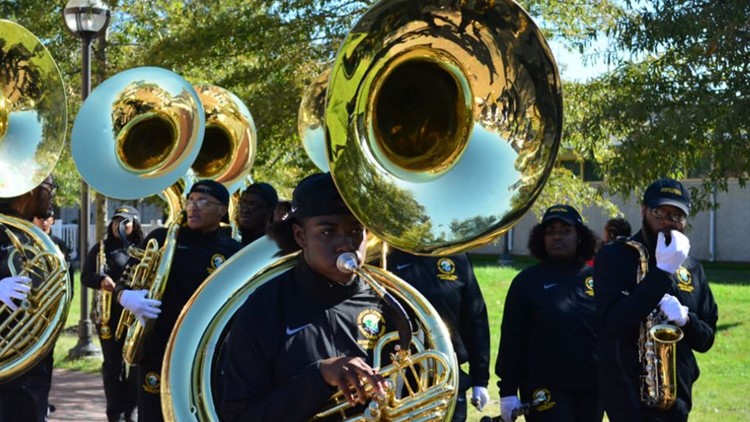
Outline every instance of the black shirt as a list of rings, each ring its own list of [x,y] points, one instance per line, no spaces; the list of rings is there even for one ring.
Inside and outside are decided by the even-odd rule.
[[[224,395],[221,415],[229,421],[304,421],[320,411],[336,389],[326,384],[320,373],[319,364],[322,359],[343,356],[360,357],[372,364],[373,345],[387,331],[384,305],[374,291],[363,281],[356,279],[348,286],[332,282],[313,273],[300,254],[297,266],[263,285],[250,296],[234,317],[227,348]]]
[[[718,310],[700,262],[688,257],[677,272],[671,275],[657,268],[653,248],[648,248],[650,257],[647,276],[638,284],[636,273],[639,257],[637,250],[620,242],[614,242],[604,246],[597,255],[595,261],[596,296],[599,358],[600,390],[606,411],[615,410],[635,420],[645,417],[658,417],[659,411],[644,410],[640,402],[640,374],[642,369],[638,359],[639,354],[638,341],[640,325],[651,311],[655,309],[665,293],[675,296],[681,304],[689,308],[689,322],[683,327],[684,337],[677,345],[676,351],[678,384],[677,389],[678,402],[668,412],[671,416],[666,419],[685,419],[692,405],[692,385],[700,375],[693,351],[705,352],[712,347],[718,318]],[[639,231],[632,239],[646,245],[643,234]]]
[[[497,361],[495,368],[501,397],[518,395],[518,390],[530,385],[544,386],[573,390],[596,389],[596,348],[595,315],[592,269],[582,262],[560,263],[543,262],[524,270],[515,277],[506,296]]]
[[[144,358],[153,364],[155,372],[160,374],[161,366],[161,361],[172,330],[183,307],[204,280],[227,259],[240,249],[241,245],[223,230],[219,229],[208,233],[197,232],[184,225],[179,229],[172,262],[165,289],[161,298],[161,312],[155,322],[153,331],[145,338]],[[163,245],[167,232],[167,227],[153,230],[144,241],[143,246],[151,239],[156,239],[159,245]],[[115,289],[115,298],[124,288],[123,280],[119,280]],[[137,259],[131,259],[128,265],[133,265],[137,263]]]
[[[490,338],[487,311],[483,297],[467,254],[459,254],[445,257],[418,256],[394,249],[388,256],[387,261],[388,270],[413,286],[430,302],[448,327],[459,365],[468,362],[472,386],[487,386],[489,379],[489,360]]]

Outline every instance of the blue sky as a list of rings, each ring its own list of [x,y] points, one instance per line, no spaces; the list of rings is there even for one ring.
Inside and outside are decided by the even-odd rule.
[[[592,64],[590,59],[586,65],[584,65],[582,56],[576,52],[572,52],[567,49],[560,43],[553,41],[548,41],[550,47],[560,70],[561,78],[567,81],[573,81],[584,82],[588,79],[595,77],[607,71],[607,64],[599,63]],[[594,47],[599,48],[604,46],[597,45]]]

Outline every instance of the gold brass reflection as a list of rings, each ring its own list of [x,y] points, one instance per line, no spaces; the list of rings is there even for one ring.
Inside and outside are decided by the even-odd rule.
[[[104,81],[88,97],[80,109],[73,126],[71,146],[73,158],[83,179],[94,188],[108,196],[123,199],[133,199],[145,197],[165,190],[186,173],[197,156],[203,139],[205,124],[204,112],[197,94],[192,85],[178,75],[168,70],[154,67],[140,67],[121,72]],[[102,177],[101,169],[107,169],[106,177]]]
[[[343,197],[361,222],[390,246],[420,254],[444,254],[470,249],[487,243],[504,233],[528,210],[548,179],[559,147],[562,122],[561,84],[555,61],[539,29],[521,7],[512,1],[476,2],[434,1],[425,3],[403,0],[380,1],[363,16],[346,38],[334,64],[327,92],[325,119],[330,170]]]
[[[301,102],[298,117],[298,132],[305,150],[308,156],[318,169],[324,172],[329,171],[328,160],[326,153],[325,129],[323,117],[325,112],[325,106],[326,92],[331,72],[330,68],[319,76],[307,89]]]
[[[246,178],[253,166],[257,145],[257,135],[253,119],[245,104],[234,94],[218,86],[203,84],[195,87],[205,112],[205,130],[204,139],[198,156],[191,167],[199,180],[209,178],[225,185],[231,193],[244,186]]]
[[[57,66],[49,52],[33,34],[23,27],[13,22],[0,19],[0,197],[14,197],[29,191],[41,183],[52,171],[62,151],[65,139],[67,120],[67,108],[63,81]]]

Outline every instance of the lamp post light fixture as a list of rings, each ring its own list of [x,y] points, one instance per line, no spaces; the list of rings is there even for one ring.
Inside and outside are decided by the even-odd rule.
[[[91,72],[91,42],[105,33],[110,20],[110,9],[99,0],[70,0],[64,9],[63,15],[66,26],[72,33],[81,39],[82,44],[82,101],[86,100],[90,92]],[[76,358],[96,355],[100,354],[100,350],[92,343],[92,325],[89,315],[89,304],[87,288],[82,286],[80,293],[81,304],[80,309],[81,313],[78,330],[78,344],[69,351],[69,357]],[[79,227],[79,244],[78,253],[80,269],[84,268],[84,263],[88,250],[88,239],[90,208],[89,188],[86,182],[82,180],[81,185],[81,197]]]

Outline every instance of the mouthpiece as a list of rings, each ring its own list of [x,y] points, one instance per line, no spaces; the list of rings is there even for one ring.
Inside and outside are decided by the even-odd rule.
[[[357,257],[353,252],[347,252],[340,255],[337,260],[337,267],[341,272],[346,273],[352,273],[360,266],[359,261]]]

